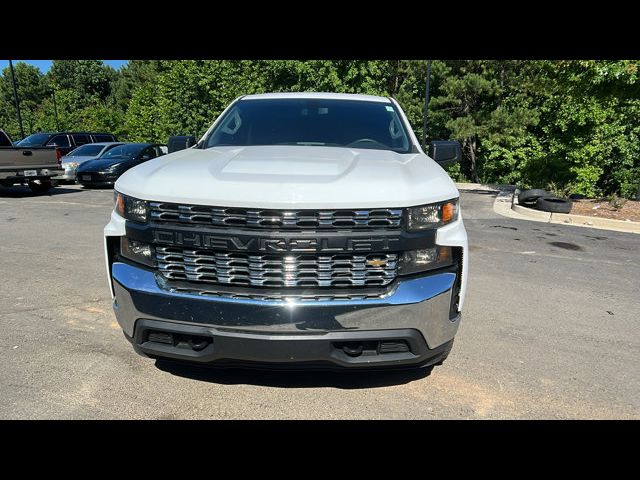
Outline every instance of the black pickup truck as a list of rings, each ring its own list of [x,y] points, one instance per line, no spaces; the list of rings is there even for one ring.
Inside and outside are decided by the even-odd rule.
[[[39,132],[30,135],[19,141],[15,145],[19,147],[26,147],[30,148],[37,147],[55,147],[60,151],[63,156],[78,147],[88,143],[113,142],[117,141],[116,137],[112,134],[107,133],[89,132],[63,132],[47,133]]]
[[[43,146],[37,147],[15,146],[7,133],[0,129],[0,185],[6,187],[17,185],[27,185],[35,193],[46,193],[53,185],[52,178],[63,173],[60,163],[62,152],[54,146]]]

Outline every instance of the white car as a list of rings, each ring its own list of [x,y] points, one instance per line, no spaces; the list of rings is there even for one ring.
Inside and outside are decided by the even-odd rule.
[[[87,161],[99,158],[105,153],[116,146],[123,145],[124,142],[105,142],[103,143],[88,143],[76,148],[61,158],[61,166],[64,170],[64,174],[56,178],[60,180],[71,181],[75,182],[77,166]]]
[[[426,367],[441,363],[448,355],[460,322],[467,282],[468,246],[455,184],[437,162],[459,161],[461,148],[457,142],[434,142],[432,159],[424,153],[401,108],[393,98],[359,95],[313,93],[243,95],[228,106],[195,146],[146,162],[127,171],[115,184],[115,208],[104,231],[107,272],[117,320],[136,351],[146,356],[224,365],[316,366],[341,368]]]

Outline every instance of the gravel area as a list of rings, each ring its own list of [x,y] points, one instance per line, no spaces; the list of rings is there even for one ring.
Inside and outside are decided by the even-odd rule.
[[[608,200],[588,200],[574,200],[571,214],[590,216],[610,219],[636,221],[640,221],[640,201],[627,200],[622,207],[618,209],[614,208]]]

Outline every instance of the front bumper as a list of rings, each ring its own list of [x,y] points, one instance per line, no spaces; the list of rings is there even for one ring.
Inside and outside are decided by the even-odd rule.
[[[88,172],[76,172],[75,181],[80,184],[84,186],[113,186],[117,180],[121,174],[110,173],[96,172],[86,173]]]
[[[162,287],[152,271],[117,261],[112,264],[111,271],[115,296],[113,305],[118,322],[139,353],[203,362],[235,361],[289,363],[322,362],[339,366],[381,366],[427,364],[436,362],[456,333],[460,320],[460,313],[450,319],[451,294],[456,278],[456,273],[445,272],[398,280],[396,286],[386,295],[380,298],[361,300],[336,299],[307,301],[291,300],[260,300],[225,297],[210,297],[186,293],[174,293]],[[183,347],[149,341],[148,335],[150,331],[209,338],[213,343],[198,351]],[[346,342],[369,345],[369,354],[350,357],[339,347]],[[379,354],[385,341],[400,341],[409,346],[409,351]]]
[[[64,166],[63,164],[64,171],[65,172],[55,178],[58,180],[74,182],[76,181],[76,171],[77,167],[72,167]]]
[[[34,180],[55,180],[62,170],[58,168],[53,168],[43,169],[39,168],[29,169],[28,168],[23,170],[4,170],[0,171],[0,181],[7,184],[24,184]],[[35,170],[37,175],[25,175],[25,170]]]

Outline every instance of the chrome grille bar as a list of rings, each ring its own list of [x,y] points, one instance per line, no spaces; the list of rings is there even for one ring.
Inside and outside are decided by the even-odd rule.
[[[281,256],[270,254],[252,254],[237,252],[232,253],[157,246],[155,252],[158,270],[166,279],[219,284],[270,287],[281,287],[384,286],[392,282],[397,274],[398,255],[393,253],[347,254],[325,255],[299,254],[286,254]]]
[[[280,210],[229,208],[178,204],[158,202],[150,202],[150,218],[157,223],[161,223],[189,225],[211,225],[219,227],[230,227],[260,229],[290,229],[294,230],[309,229],[397,229],[401,227],[402,209],[338,210]]]

